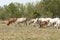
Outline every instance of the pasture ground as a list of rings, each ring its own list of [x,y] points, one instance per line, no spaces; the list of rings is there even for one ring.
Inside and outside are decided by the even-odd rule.
[[[56,30],[58,29],[50,28],[43,28],[33,27],[32,25],[28,26],[21,26],[23,27],[19,26],[14,26],[13,24],[9,26],[6,26],[6,24],[1,24],[0,22],[0,40],[60,40],[60,29]]]

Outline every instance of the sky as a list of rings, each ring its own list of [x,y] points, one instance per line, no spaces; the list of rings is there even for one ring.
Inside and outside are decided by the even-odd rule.
[[[33,2],[33,3],[41,0],[0,0],[0,6],[2,6],[10,4],[12,1],[13,3],[16,2],[25,4],[29,2]]]

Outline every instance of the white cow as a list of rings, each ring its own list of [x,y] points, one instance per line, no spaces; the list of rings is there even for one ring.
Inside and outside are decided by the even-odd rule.
[[[30,25],[31,24],[35,26],[37,23],[38,18],[34,19],[30,19],[29,24]]]
[[[52,20],[51,18],[48,25],[50,26],[54,26],[55,24],[59,19],[60,18],[53,18]]]
[[[21,23],[25,23],[27,26],[27,18],[17,18],[16,22],[14,23],[18,24]]]
[[[29,22],[29,26],[30,24],[34,25],[34,21],[37,19],[30,19]]]
[[[60,24],[60,20],[58,20],[54,26],[55,28],[59,28]]]
[[[39,21],[46,21],[52,19],[50,18],[39,18]]]
[[[59,22],[59,18],[41,18],[38,20],[44,21],[48,21],[50,22],[46,25],[49,26],[54,26],[55,25],[58,20]]]

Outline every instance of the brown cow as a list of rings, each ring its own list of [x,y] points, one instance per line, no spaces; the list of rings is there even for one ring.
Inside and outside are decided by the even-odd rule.
[[[40,24],[40,28],[41,27],[48,25],[49,21],[50,20],[46,21],[40,21],[39,26]]]
[[[7,26],[8,24],[8,26],[12,23],[13,23],[18,19],[16,18],[11,18],[9,19],[8,20]]]

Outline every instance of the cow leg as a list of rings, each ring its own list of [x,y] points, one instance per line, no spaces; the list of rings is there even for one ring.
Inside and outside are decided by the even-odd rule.
[[[10,22],[8,22],[7,25],[8,27],[10,24]]]
[[[20,22],[19,21],[18,24],[21,28],[22,26]]]
[[[26,27],[27,26],[27,22],[25,22]]]
[[[31,22],[29,22],[29,25],[33,23]]]
[[[18,24],[15,22],[15,26],[16,28]]]
[[[20,23],[19,22],[15,22],[15,27],[17,27]]]
[[[42,26],[41,24],[39,28],[42,28]]]

